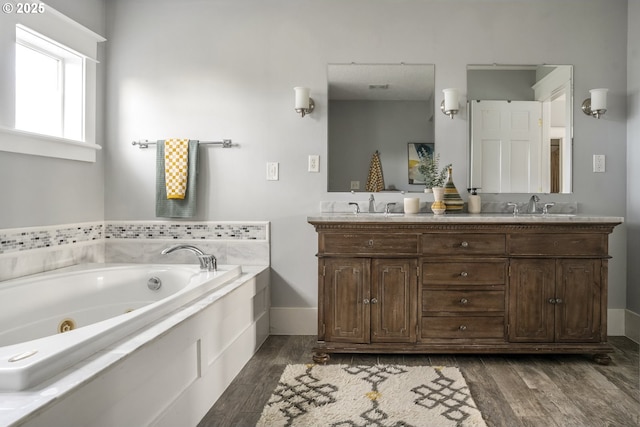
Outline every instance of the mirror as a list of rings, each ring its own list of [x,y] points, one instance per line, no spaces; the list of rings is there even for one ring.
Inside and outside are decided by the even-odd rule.
[[[482,193],[572,193],[572,155],[573,67],[569,65],[468,65],[467,70],[467,94],[469,113],[470,156],[469,187],[480,188]]]
[[[386,191],[423,191],[424,185],[409,182],[411,147],[434,147],[434,65],[412,64],[328,64],[328,192],[365,191],[372,158],[378,151]]]

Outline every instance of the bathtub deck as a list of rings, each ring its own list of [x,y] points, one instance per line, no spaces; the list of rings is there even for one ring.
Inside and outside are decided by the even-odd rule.
[[[560,355],[527,356],[413,355],[333,355],[329,363],[342,364],[364,364],[389,363],[416,365],[446,365],[459,367],[466,379],[477,405],[489,426],[539,426],[543,427],[573,425],[590,426],[614,425],[627,426],[640,425],[639,356],[638,344],[625,337],[608,337],[615,350],[610,366],[601,366],[584,356]],[[270,336],[261,348],[247,364],[199,424],[199,427],[249,426],[257,424],[261,411],[277,384],[286,364],[311,363],[311,350],[316,342],[316,336]],[[537,411],[521,417],[519,408],[524,400]],[[559,407],[549,402],[550,396]],[[526,384],[534,384],[535,388],[528,388]]]

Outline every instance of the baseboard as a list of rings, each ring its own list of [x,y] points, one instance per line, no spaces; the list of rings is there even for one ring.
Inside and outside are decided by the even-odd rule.
[[[630,310],[625,310],[625,336],[637,343],[640,343],[640,314],[634,312]]]
[[[270,312],[270,333],[273,335],[317,335],[317,308],[310,308],[296,307],[292,308],[286,307],[271,307]]]
[[[271,307],[270,312],[270,333],[273,335],[317,335],[317,308],[285,307]],[[608,309],[607,334],[613,336],[626,336],[639,343],[640,339],[640,315],[624,309]]]

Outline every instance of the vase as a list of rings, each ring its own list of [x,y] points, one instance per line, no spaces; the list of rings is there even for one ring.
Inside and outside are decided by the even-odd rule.
[[[431,209],[434,215],[440,215],[444,214],[446,210],[446,206],[443,200],[444,198],[444,191],[445,191],[444,187],[433,187],[434,201],[431,206]]]
[[[444,203],[446,207],[446,212],[462,212],[464,207],[464,202],[461,197],[453,182],[452,173],[452,168],[451,165],[448,169],[448,174],[447,181],[444,187]]]

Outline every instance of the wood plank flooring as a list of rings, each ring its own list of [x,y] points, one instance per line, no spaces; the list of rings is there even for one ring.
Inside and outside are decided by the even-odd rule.
[[[640,426],[639,347],[632,341],[623,337],[610,337],[610,342],[616,348],[609,366],[598,365],[587,356],[579,355],[477,355],[332,355],[330,364],[362,364],[391,363],[413,365],[442,365],[459,367],[466,379],[476,403],[489,427],[563,427],[567,426],[584,427],[627,427]],[[311,349],[315,342],[315,336],[271,336],[237,376],[225,392],[202,420],[198,427],[254,426],[287,364],[311,363]]]

